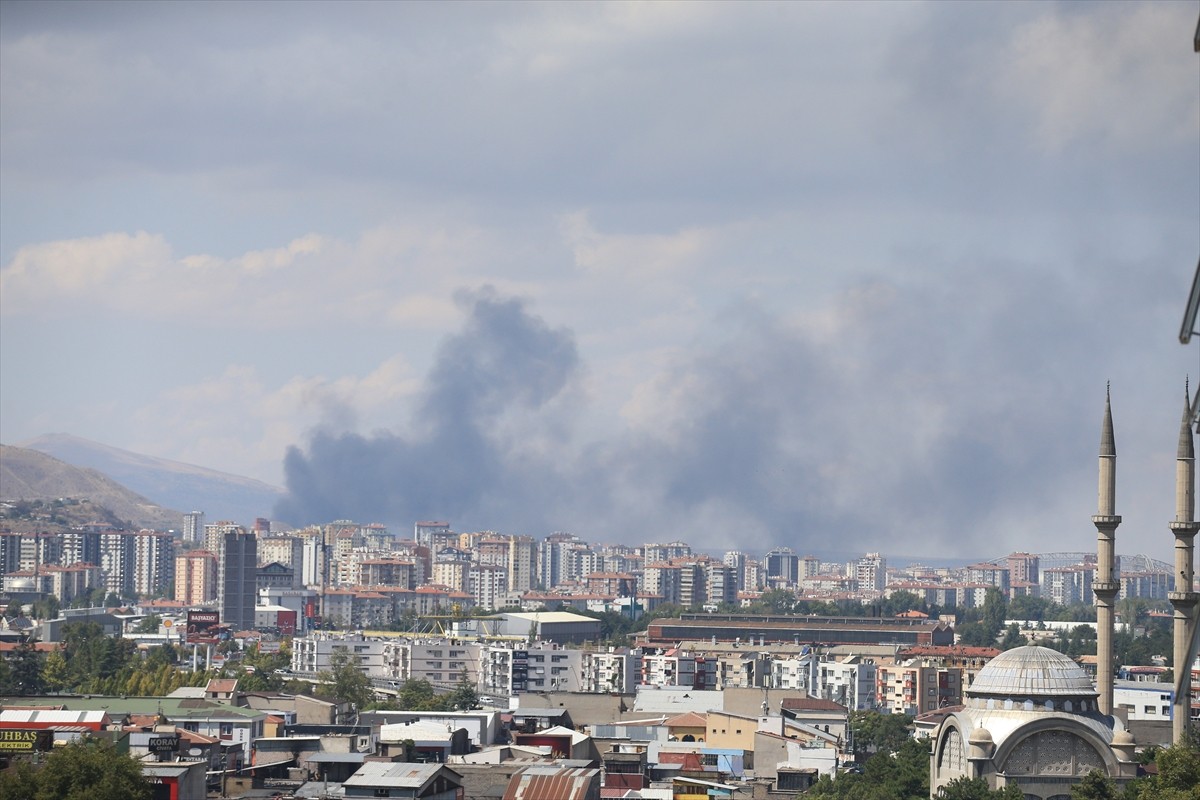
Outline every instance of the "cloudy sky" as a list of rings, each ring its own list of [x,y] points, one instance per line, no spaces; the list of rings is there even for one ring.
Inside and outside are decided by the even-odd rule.
[[[1111,380],[1119,456],[1119,552],[1170,553],[1174,454],[1187,374],[1200,380],[1200,348],[1176,340],[1200,245],[1200,57],[1191,51],[1197,3],[485,3],[247,4],[3,2],[0,18],[0,440],[14,444],[51,431],[266,480],[291,490],[275,515],[297,525],[345,517],[406,527],[419,517],[536,536],[564,529],[598,541],[687,539],[700,547],[963,556],[1093,548],[1097,450],[1106,382]]]

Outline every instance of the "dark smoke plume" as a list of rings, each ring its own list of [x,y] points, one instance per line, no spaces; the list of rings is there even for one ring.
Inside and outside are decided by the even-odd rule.
[[[415,415],[413,430],[405,436],[383,431],[367,437],[352,433],[317,432],[312,436],[306,452],[291,446],[284,459],[288,494],[276,507],[276,517],[296,525],[340,519],[406,521],[430,517],[460,519],[477,516],[483,500],[509,480],[510,457],[500,432],[508,415],[536,412],[563,390],[577,370],[578,358],[571,332],[550,329],[543,321],[527,313],[521,301],[483,293],[474,297],[463,331],[443,341]]]

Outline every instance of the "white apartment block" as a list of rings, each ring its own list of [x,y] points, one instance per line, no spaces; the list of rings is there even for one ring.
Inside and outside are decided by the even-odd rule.
[[[470,562],[457,559],[439,559],[433,563],[433,574],[431,584],[439,586],[444,586],[459,591],[465,591],[467,582],[467,574]]]
[[[966,582],[973,584],[985,584],[999,589],[1007,599],[1011,596],[1011,582],[1010,577],[1011,571],[1007,565],[998,565],[983,563],[968,566],[966,570]]]
[[[100,534],[100,565],[104,578],[106,592],[126,595],[134,590],[134,563],[135,554],[133,544],[127,532],[110,531]]]
[[[737,604],[738,583],[737,571],[732,567],[722,564],[710,563],[705,565],[707,603],[716,605],[727,604]]]
[[[676,686],[700,689],[716,689],[716,675],[715,664],[709,663],[704,657],[692,652],[672,648],[654,653],[643,653],[642,664],[641,684],[661,687]]]
[[[856,580],[859,590],[865,592],[882,592],[886,585],[886,560],[878,553],[869,553],[856,562],[851,576]]]
[[[681,595],[680,586],[681,572],[680,567],[663,563],[651,563],[644,568],[642,578],[642,592],[651,595],[657,595],[661,597],[660,603],[679,605]]]
[[[593,693],[633,693],[641,678],[641,649],[619,648],[610,647],[602,651],[584,651],[582,663],[582,684],[581,691]]]
[[[326,632],[315,632],[306,636],[292,638],[292,670],[301,673],[312,673],[329,670],[335,653],[344,652],[352,655],[360,671],[369,676],[383,678],[389,677],[385,653],[386,641],[366,638],[358,634],[341,634]]]
[[[819,663],[817,695],[822,698],[836,702],[852,711],[874,710],[877,704],[876,687],[877,679],[875,663],[861,662],[854,656],[842,662],[824,661]]]
[[[134,563],[133,588],[138,594],[150,595],[159,594],[174,580],[174,544],[171,534],[147,530],[143,530],[131,535],[134,553]]]
[[[415,680],[425,680],[436,686],[444,687],[455,684],[464,679],[474,685],[479,685],[481,679],[480,670],[480,657],[483,645],[452,639],[393,639],[385,642],[384,657],[388,678],[400,681]]]
[[[495,610],[503,607],[507,599],[508,585],[508,571],[504,567],[486,564],[470,564],[467,571],[467,590],[473,597],[475,606],[489,610]]]
[[[551,643],[539,642],[530,647],[518,649],[502,645],[488,645],[481,654],[480,692],[486,695],[503,697],[529,692],[584,692],[583,668],[584,650],[566,649]]]
[[[257,558],[261,565],[276,562],[293,569],[298,578],[303,574],[303,552],[304,540],[298,537],[290,536],[270,536],[260,537],[257,547]]]
[[[817,686],[817,660],[812,654],[773,659],[771,665],[771,687],[776,688],[801,691],[811,695],[815,695]]]

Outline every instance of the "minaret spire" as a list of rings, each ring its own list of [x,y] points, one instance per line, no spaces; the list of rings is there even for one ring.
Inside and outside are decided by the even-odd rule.
[[[1185,405],[1179,433],[1176,464],[1176,517],[1169,526],[1175,536],[1175,590],[1167,595],[1174,609],[1173,629],[1175,690],[1172,707],[1172,726],[1173,742],[1180,743],[1186,741],[1190,709],[1191,689],[1190,680],[1196,623],[1195,613],[1198,595],[1193,591],[1194,575],[1194,538],[1200,526],[1195,520],[1195,454],[1191,426],[1190,390],[1185,382]]]
[[[1115,599],[1120,587],[1115,568],[1115,532],[1122,519],[1115,512],[1116,476],[1116,448],[1111,406],[1111,384],[1106,387],[1106,397],[1099,452],[1099,484],[1097,514],[1092,517],[1098,536],[1098,552],[1097,567],[1092,587],[1097,610],[1097,685],[1100,713],[1107,715],[1112,713],[1113,691],[1113,653],[1112,648]]]

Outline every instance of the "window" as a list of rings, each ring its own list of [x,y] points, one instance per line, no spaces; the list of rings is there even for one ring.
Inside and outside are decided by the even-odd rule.
[[[1156,707],[1152,706],[1144,706],[1143,710],[1145,714],[1150,715],[1155,715],[1157,711]]]

